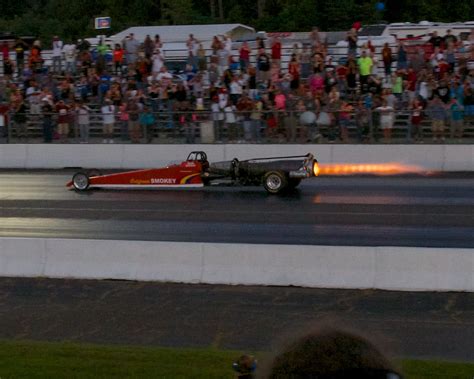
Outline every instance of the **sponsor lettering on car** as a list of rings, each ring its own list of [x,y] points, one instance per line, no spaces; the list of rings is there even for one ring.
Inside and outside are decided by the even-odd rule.
[[[176,178],[152,178],[151,180],[151,184],[176,184]]]
[[[131,179],[130,182],[130,184],[143,185],[150,184],[150,181],[149,180],[137,179]]]

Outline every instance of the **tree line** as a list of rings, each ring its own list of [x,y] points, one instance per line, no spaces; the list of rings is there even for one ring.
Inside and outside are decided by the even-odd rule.
[[[273,31],[309,31],[315,26],[325,31],[336,30],[346,30],[356,21],[360,21],[364,24],[371,24],[381,22],[417,22],[423,20],[447,22],[474,20],[474,0],[458,0],[454,3],[443,0],[334,0],[330,1],[326,0],[82,0],[78,1],[60,0],[2,0],[2,11],[0,15],[0,32],[39,37],[44,41],[49,41],[55,34],[66,40],[94,36],[99,33],[93,29],[93,18],[101,16],[112,16],[112,29],[106,34],[113,34],[131,26],[226,23],[240,23],[253,26],[258,30]],[[384,3],[382,10],[376,5],[380,2]]]

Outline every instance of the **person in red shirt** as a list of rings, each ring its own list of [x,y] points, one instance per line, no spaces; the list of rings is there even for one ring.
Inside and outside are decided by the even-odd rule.
[[[113,53],[113,60],[115,72],[116,75],[119,75],[119,73],[122,73],[122,66],[124,55],[124,51],[120,44],[116,44]]]
[[[66,142],[68,137],[69,131],[69,116],[68,112],[70,107],[66,105],[63,100],[60,100],[56,105],[56,111],[58,114],[57,122],[58,128],[58,132],[60,139],[61,142],[64,143]]]
[[[410,103],[414,101],[415,95],[417,79],[417,75],[411,66],[408,70],[406,77],[406,81],[407,83],[406,88],[408,92],[409,96],[409,99]]]
[[[281,63],[281,52],[282,46],[280,40],[277,38],[275,38],[271,47],[271,54],[272,62],[275,63],[280,67]]]
[[[249,66],[250,57],[250,53],[251,51],[249,47],[247,42],[243,42],[243,43],[239,51],[240,65],[241,71],[244,72],[246,71],[248,66]]]
[[[9,49],[8,42],[6,41],[4,41],[1,47],[2,56],[4,61],[8,59],[9,57]]]

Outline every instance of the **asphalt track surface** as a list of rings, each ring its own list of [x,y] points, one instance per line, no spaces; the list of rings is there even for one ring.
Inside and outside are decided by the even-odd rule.
[[[71,171],[2,171],[0,175],[0,236],[143,240],[202,242],[369,246],[405,246],[474,248],[474,178],[472,174],[425,177],[421,176],[399,177],[322,177],[305,180],[296,191],[284,196],[269,195],[260,187],[228,187],[222,186],[188,190],[158,190],[151,191],[97,190],[81,193],[66,189],[65,184],[72,176]]]
[[[467,361],[474,361],[474,293],[417,293],[364,290],[340,290],[270,287],[252,287],[125,282],[119,281],[88,281],[0,278],[0,339],[21,339],[51,341],[69,341],[106,344],[184,347],[211,347],[247,351],[271,351],[302,333],[329,325],[362,334],[377,344],[390,355],[417,358],[437,358]]]
[[[284,196],[268,196],[262,188],[214,187],[188,191],[93,191],[82,194],[64,188],[72,173],[68,171],[2,171],[0,175],[0,236],[225,242],[306,244],[465,247],[474,247],[474,176],[466,174],[443,177],[387,177],[317,178],[304,181],[298,191]],[[474,296],[469,293],[423,293],[266,287],[239,287],[108,281],[86,281],[0,278],[0,339],[26,339],[98,343],[187,347],[212,347],[242,350],[270,350],[280,342],[311,328],[329,324],[355,330],[375,341],[395,355],[419,358],[437,358],[474,361]]]

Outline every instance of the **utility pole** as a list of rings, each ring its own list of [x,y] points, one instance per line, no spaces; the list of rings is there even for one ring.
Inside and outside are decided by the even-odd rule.
[[[265,4],[265,0],[257,0],[257,16],[258,18],[262,18],[264,14]]]
[[[210,0],[210,8],[211,16],[214,20],[216,16],[215,1],[216,0]]]
[[[222,23],[224,20],[224,15],[223,4],[223,0],[218,0],[219,14],[219,18]]]

